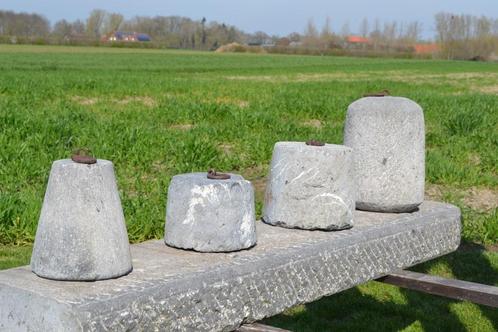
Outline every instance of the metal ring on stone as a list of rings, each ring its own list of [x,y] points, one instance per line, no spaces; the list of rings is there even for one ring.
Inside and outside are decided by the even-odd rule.
[[[90,151],[88,150],[90,149],[79,149],[75,151],[71,157],[71,161],[72,160],[77,163],[84,164],[93,164],[97,163],[97,159],[92,156],[88,155]]]
[[[326,143],[316,140],[310,140],[306,142],[306,145],[313,146],[324,146],[325,144]]]
[[[216,172],[214,169],[212,169],[208,171],[207,176],[208,180],[209,179],[226,180],[231,178],[231,176],[229,174],[221,173]]]
[[[389,90],[385,89],[385,90],[380,91],[382,92],[367,94],[363,95],[363,97],[382,97],[389,96],[390,94]]]

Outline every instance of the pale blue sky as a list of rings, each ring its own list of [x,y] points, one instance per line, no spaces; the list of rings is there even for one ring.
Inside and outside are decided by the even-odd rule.
[[[179,15],[199,19],[204,16],[209,20],[215,20],[235,25],[250,33],[261,30],[271,34],[284,35],[294,31],[302,32],[309,18],[313,18],[318,27],[322,25],[326,17],[330,16],[335,31],[340,31],[344,23],[348,22],[353,32],[357,30],[362,18],[367,17],[372,22],[376,17],[382,21],[393,20],[404,22],[417,20],[423,23],[423,37],[431,37],[434,33],[433,17],[435,13],[441,11],[498,17],[498,0],[415,0],[411,1],[393,0],[345,0],[337,1],[315,0],[248,0],[244,1],[230,0],[143,0],[137,1],[95,0],[0,0],[0,9],[41,13],[53,23],[62,18],[73,20],[79,18],[84,19],[92,9],[97,8],[123,13],[127,18],[135,15],[162,16]]]

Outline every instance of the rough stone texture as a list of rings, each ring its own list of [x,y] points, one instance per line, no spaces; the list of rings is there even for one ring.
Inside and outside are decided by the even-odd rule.
[[[59,280],[88,281],[114,278],[130,273],[132,266],[128,238],[122,209],[115,178],[113,164],[109,161],[99,159],[95,165],[77,164],[71,160],[60,160],[53,163],[38,225],[31,263],[32,271],[42,277]]]
[[[357,183],[357,196],[356,207],[363,210],[385,212],[407,212],[412,211],[423,202],[424,196],[425,168],[425,135],[423,110],[418,104],[406,98],[398,97],[367,97],[354,102],[349,106],[345,126],[344,144],[353,148],[355,161],[355,168]]]
[[[132,246],[134,269],[132,273],[120,279],[88,283],[59,282],[38,278],[25,267],[0,272],[0,330],[73,331],[216,331],[236,329],[241,323],[248,323],[277,314],[294,305],[310,302],[393,272],[453,251],[458,247],[460,240],[460,211],[454,206],[426,201],[414,214],[385,214],[355,211],[355,228],[338,232],[308,231],[275,227],[257,222],[258,245],[250,250],[233,253],[201,253],[175,249],[164,245],[163,241],[152,241]]]
[[[309,146],[302,142],[278,142],[274,148],[268,184],[266,190],[263,221],[269,224],[291,228],[331,230],[336,230],[350,228],[353,224],[353,212],[355,208],[355,181],[353,165],[353,154],[351,149],[345,146],[328,144],[324,146]]]
[[[208,179],[206,173],[193,173],[174,176],[170,184],[168,191],[167,213],[165,231],[165,243],[174,247],[186,249],[191,249],[202,252],[227,252],[250,248],[256,244],[256,236],[254,190],[251,183],[239,175],[231,174],[231,178],[226,180],[218,180]]]

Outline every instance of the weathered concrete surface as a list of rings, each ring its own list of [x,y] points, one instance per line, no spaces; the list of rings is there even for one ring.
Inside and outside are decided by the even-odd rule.
[[[126,227],[112,162],[99,159],[96,164],[89,165],[76,163],[69,159],[54,161],[50,175],[38,225],[31,263],[32,270],[40,276],[56,280],[89,281],[115,278],[131,272],[132,264]]]
[[[173,176],[168,192],[167,212],[165,230],[165,243],[174,247],[186,249],[191,249],[202,252],[227,252],[250,248],[256,244],[256,236],[254,190],[251,183],[239,175],[230,174],[231,178],[225,180],[207,179],[207,173],[192,173]]]
[[[264,222],[278,226],[311,230],[319,229],[324,230],[338,230],[353,227],[353,212],[355,208],[355,181],[352,149],[346,146],[329,144],[322,146],[315,146],[307,145],[303,142],[278,142],[274,148],[271,164],[269,179],[266,190],[263,218]]]
[[[406,212],[413,211],[424,200],[425,166],[425,135],[423,110],[418,104],[406,98],[398,97],[367,97],[356,101],[349,106],[345,126],[344,144],[352,148],[354,152],[357,187],[357,196],[356,207],[363,210],[385,212]]]
[[[460,242],[460,211],[454,206],[439,203],[427,202],[420,207],[420,211],[410,214],[385,214],[366,212],[355,212],[355,228],[338,232],[308,231],[275,227],[258,222],[258,245],[249,250],[233,253],[199,253],[171,248],[159,240],[132,246],[134,269],[129,275],[118,279],[89,283],[59,282],[38,278],[26,267],[0,272],[0,330],[73,331],[122,330],[149,331],[153,330],[172,331],[208,331],[233,330],[241,324],[277,314],[297,304],[309,302],[455,250]]]

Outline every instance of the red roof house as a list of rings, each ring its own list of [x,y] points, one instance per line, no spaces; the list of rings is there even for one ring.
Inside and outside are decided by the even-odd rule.
[[[358,36],[347,36],[346,40],[348,43],[355,44],[369,44],[371,43],[370,39],[364,37]]]
[[[413,45],[413,47],[416,55],[417,54],[431,54],[435,53],[439,51],[439,45],[435,43],[431,43],[429,44],[417,44]]]

